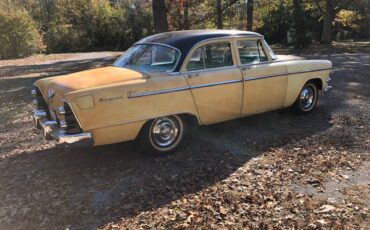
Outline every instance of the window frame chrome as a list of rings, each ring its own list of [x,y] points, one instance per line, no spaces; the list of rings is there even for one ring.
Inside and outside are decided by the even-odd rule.
[[[235,55],[235,45],[232,40],[233,38],[240,37],[246,37],[244,36],[227,36],[225,37],[221,37],[206,39],[199,42],[194,45],[187,54],[183,61],[179,70],[180,73],[185,74],[197,72],[218,70],[225,69],[238,68],[238,64],[237,59]],[[194,70],[187,70],[187,65],[194,52],[199,48],[206,45],[221,42],[225,42],[225,41],[230,43],[231,52],[233,61],[233,65],[231,66],[227,66],[211,68],[207,68]],[[253,37],[258,37],[257,35],[253,35]]]
[[[141,43],[134,43],[130,48],[137,45],[157,45],[162,46],[176,50],[180,55],[175,64],[173,69],[165,71],[146,71],[149,73],[153,72],[156,73],[168,73],[175,72],[174,70],[176,69],[179,64],[180,60],[182,56],[182,52],[177,48],[167,44],[161,43],[143,43],[139,42]],[[123,66],[116,66],[114,67],[125,68],[124,66]],[[118,58],[121,58],[124,54],[126,52],[122,52],[124,53]]]
[[[275,61],[271,56],[270,52],[266,52],[266,49],[267,43],[264,38],[263,36],[257,37],[242,37],[235,38],[233,39],[235,44],[236,50],[235,50],[238,62],[239,67],[245,67],[258,65],[262,65],[271,63],[275,62],[276,58]],[[239,50],[237,47],[237,42],[240,41],[245,41],[243,40],[256,41],[257,43],[257,47],[260,40],[263,50],[263,51],[266,55],[268,60],[266,61],[260,61],[257,63],[252,63],[242,64],[240,58],[239,54]]]
[[[224,69],[235,68],[237,65],[233,52],[233,45],[232,40],[228,39],[222,39],[220,42],[220,40],[212,42],[205,42],[209,40],[207,40],[206,39],[204,43],[198,43],[188,52],[190,53],[191,51],[191,55],[187,55],[186,59],[184,59],[184,63],[186,60],[186,66],[185,64],[186,72],[192,72],[197,71],[202,72],[206,70],[211,70]],[[204,57],[202,54],[203,65],[205,67],[201,69],[187,69],[187,66],[192,56],[198,49],[198,48],[202,48],[203,49],[208,45],[216,44],[217,43],[228,43],[230,46],[230,50],[232,57],[232,65],[226,66],[214,67],[210,68],[206,68]]]

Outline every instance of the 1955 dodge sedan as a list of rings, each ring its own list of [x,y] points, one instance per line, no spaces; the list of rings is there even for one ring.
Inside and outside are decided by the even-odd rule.
[[[35,108],[33,118],[37,127],[42,129],[47,140],[56,140],[58,144],[71,145],[85,145],[96,146],[138,139],[146,151],[160,154],[172,151],[180,144],[190,120],[200,125],[205,125],[282,108],[291,107],[297,112],[303,114],[309,113],[315,108],[320,90],[325,92],[331,89],[329,83],[332,64],[329,60],[307,60],[294,56],[275,55],[261,35],[257,33],[234,30],[195,30],[163,33],[144,38],[136,43],[119,58],[112,66],[94,69],[66,75],[42,79],[35,82],[33,92]]]

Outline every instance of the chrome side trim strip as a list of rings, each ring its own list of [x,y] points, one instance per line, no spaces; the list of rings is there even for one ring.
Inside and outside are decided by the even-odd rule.
[[[334,68],[322,68],[324,69],[309,70],[295,72],[291,73],[287,73],[287,75],[291,75],[304,73],[313,72],[317,72],[329,70],[331,70]]]
[[[216,86],[220,85],[237,83],[242,82],[262,79],[274,77],[285,76],[304,73],[315,72],[323,71],[328,70],[332,70],[332,68],[325,68],[327,69],[309,70],[291,73],[283,74],[279,74],[266,76],[249,78],[244,78],[244,80],[231,80],[219,82],[203,84],[193,86],[189,86],[170,89],[153,91],[142,92],[140,93],[131,92],[128,94],[128,98],[135,98],[147,96],[156,95],[167,93],[182,91],[192,89],[196,89],[200,88]]]
[[[186,74],[193,73],[200,73],[212,71],[226,70],[233,69],[237,69],[235,70],[239,69],[239,66],[235,65],[230,66],[216,67],[213,68],[201,69],[199,69],[187,70],[180,73]]]
[[[177,88],[162,90],[154,91],[150,91],[139,93],[130,92],[128,95],[128,98],[134,98],[146,96],[155,95],[161,94],[174,92],[187,90],[191,88],[188,86],[184,87]]]
[[[230,84],[242,82],[242,80],[230,80],[226,81],[212,83],[204,84],[192,86],[189,88],[194,89],[206,87],[215,86],[219,85]]]
[[[202,88],[207,87],[216,86],[220,85],[238,83],[243,81],[241,80],[228,80],[230,81],[225,81],[212,83],[202,84],[199,85],[176,88],[163,90],[154,91],[150,91],[141,93],[129,93],[128,98],[133,98],[146,96],[162,94],[167,93],[182,91],[192,89]]]
[[[248,78],[244,78],[244,81],[249,81],[262,79],[274,77],[286,76],[298,74],[314,72],[326,71],[327,70],[332,70],[332,68],[323,68],[325,69],[309,70],[296,72],[283,74],[277,74],[273,75],[263,76]]]
[[[244,78],[244,81],[250,81],[269,78],[275,77],[286,76],[289,74],[277,74],[275,75],[264,76],[254,77],[248,78]]]

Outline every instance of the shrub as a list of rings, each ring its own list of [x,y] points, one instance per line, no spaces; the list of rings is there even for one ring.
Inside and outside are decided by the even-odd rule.
[[[50,21],[45,28],[44,41],[47,46],[47,52],[51,53],[60,52],[103,50],[119,50],[128,48],[133,43],[145,36],[151,33],[152,29],[150,9],[142,7],[138,1],[129,2],[123,1],[115,7],[111,5],[111,2],[107,0],[76,0],[72,1],[62,0],[57,0],[55,7],[55,13]]]
[[[54,21],[49,24],[49,28],[44,37],[45,43],[47,46],[47,53],[54,53],[67,52],[81,50],[85,49],[85,44],[83,44],[84,38],[81,34],[82,32],[78,31],[74,26],[69,24],[65,24],[60,21]]]
[[[0,58],[15,58],[27,56],[33,54],[33,53],[42,51],[43,47],[42,38],[37,29],[36,23],[32,19],[25,11],[20,11],[13,14],[6,14],[0,13]]]

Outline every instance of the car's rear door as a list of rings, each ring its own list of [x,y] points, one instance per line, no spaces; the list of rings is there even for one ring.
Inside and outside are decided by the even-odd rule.
[[[183,72],[189,84],[198,110],[198,114],[200,119],[203,124],[208,124],[239,117],[241,113],[243,93],[242,75],[238,66],[232,41],[228,39],[218,39],[218,40],[208,41],[194,47],[188,56],[184,63]]]
[[[253,38],[238,38],[234,40],[237,48],[238,58],[238,62],[243,75],[243,84],[244,90],[242,115],[249,115],[277,109],[283,107],[285,102],[287,87],[287,83],[286,68],[284,62],[273,62],[269,56],[262,38],[255,37]]]

